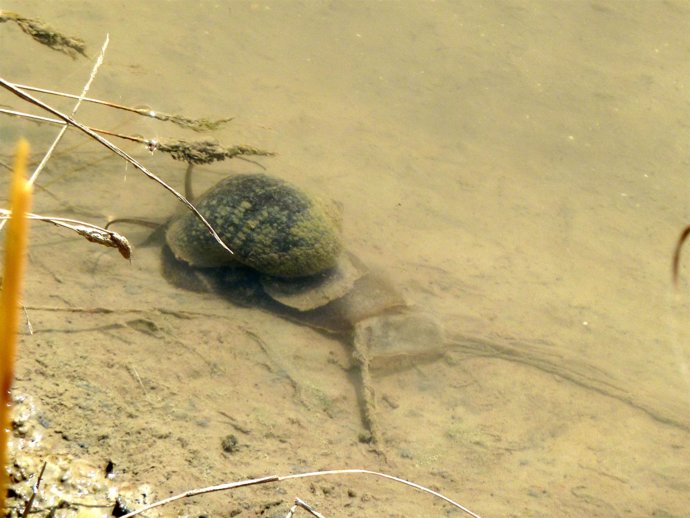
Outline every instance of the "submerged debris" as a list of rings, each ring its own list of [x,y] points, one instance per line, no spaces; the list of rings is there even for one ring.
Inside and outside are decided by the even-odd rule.
[[[87,57],[86,52],[86,46],[84,41],[78,38],[69,37],[54,30],[51,26],[40,20],[24,17],[17,13],[6,11],[0,11],[0,23],[10,21],[17,23],[21,30],[38,42],[60,52],[64,53],[76,60],[78,54]]]

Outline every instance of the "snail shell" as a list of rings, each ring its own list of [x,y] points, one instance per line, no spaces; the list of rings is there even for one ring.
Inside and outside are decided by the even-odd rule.
[[[215,229],[223,241],[235,254],[228,254],[213,238],[195,215],[187,211],[173,218],[166,231],[166,241],[176,258],[194,267],[215,267],[240,263],[267,275],[290,278],[314,275],[335,267],[342,251],[341,226],[341,214],[336,204],[311,195],[284,181],[264,174],[235,175],[223,179],[199,198],[195,204],[199,211]]]

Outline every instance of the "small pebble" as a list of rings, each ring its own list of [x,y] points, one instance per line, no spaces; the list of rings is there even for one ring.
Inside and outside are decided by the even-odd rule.
[[[227,435],[222,441],[222,446],[223,450],[227,453],[236,453],[239,449],[238,440],[236,436],[232,434]]]

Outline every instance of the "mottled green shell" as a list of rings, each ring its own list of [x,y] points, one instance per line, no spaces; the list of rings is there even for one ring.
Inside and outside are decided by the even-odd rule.
[[[186,212],[173,219],[166,232],[166,241],[176,258],[196,267],[213,267],[236,263],[240,263],[266,274],[283,277],[298,277],[316,274],[335,266],[342,249],[339,211],[334,203],[321,200],[305,193],[284,181],[262,174],[228,176],[195,201],[195,205],[234,253],[230,255],[214,240],[207,230],[191,212]]]

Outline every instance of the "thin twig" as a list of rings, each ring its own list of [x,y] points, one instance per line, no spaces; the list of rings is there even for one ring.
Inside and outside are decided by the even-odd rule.
[[[1,77],[0,80],[0,85],[26,101],[36,105],[58,117],[67,123],[75,127],[105,147],[131,164],[151,179],[157,182],[176,197],[180,201],[189,208],[208,230],[221,247],[229,253],[234,255],[234,253],[222,240],[215,230],[199,211],[186,198],[124,151],[96,133],[84,125],[18,88],[17,86]]]
[[[0,108],[0,113],[23,118],[37,122],[41,122],[66,126],[69,127],[69,124],[61,120],[37,115],[10,109]],[[155,140],[134,136],[122,134],[107,130],[86,126],[91,130],[97,133],[135,142],[146,145],[150,149],[157,143]]]
[[[159,151],[169,154],[173,159],[198,164],[207,164],[217,161],[234,158],[243,159],[261,167],[257,162],[246,159],[246,156],[274,156],[274,153],[266,151],[248,145],[223,146],[214,140],[206,139],[189,141],[185,139],[148,139],[136,136],[125,135],[107,130],[87,126],[90,130],[100,134],[127,140],[145,145],[150,152]],[[4,108],[0,108],[0,113],[16,116],[39,122],[43,122],[68,126],[64,121]]]
[[[267,483],[272,482],[279,481],[281,477],[273,476],[262,477],[262,478],[246,480],[191,490],[185,492],[159,501],[148,505],[138,510],[125,514],[119,518],[130,518],[158,507],[186,498],[208,493],[227,490],[235,488]]]
[[[113,231],[83,221],[66,218],[41,216],[41,215],[30,213],[26,215],[30,219],[51,223],[56,226],[67,228],[75,232],[89,241],[111,248],[116,248],[125,259],[131,259],[132,248],[125,236]],[[11,213],[9,210],[0,208],[0,219],[5,220],[9,219]]]
[[[30,497],[25,506],[22,516],[22,518],[27,518],[31,510],[41,482],[47,464],[48,463],[44,461],[36,482],[32,487],[32,493]]]
[[[66,123],[60,120],[50,118],[18,111],[4,108],[0,108],[0,113],[2,113],[10,115],[24,118],[32,120],[36,122],[45,122],[49,123],[65,125]]]
[[[27,183],[30,187],[34,184],[35,180],[43,169],[55,149],[62,138],[68,126],[65,124],[56,137],[47,152],[44,156],[41,161],[32,174]],[[72,116],[74,116],[81,103],[81,99],[87,92],[99,68],[103,61],[103,58],[109,42],[109,35],[107,34],[100,53],[93,67],[89,78],[82,91],[82,95],[75,105],[72,111]],[[6,220],[0,222],[0,230],[2,230],[6,224]]]
[[[294,508],[299,507],[306,510],[307,512],[311,514],[317,518],[325,518],[325,516],[318,512],[311,506],[304,501],[299,498],[295,498],[295,504]]]
[[[72,118],[75,115],[90,87],[103,61],[109,42],[109,34],[107,34],[98,57],[93,67],[89,78],[84,86],[80,95],[71,113]],[[67,125],[64,125],[56,137],[41,161],[27,182],[32,186],[64,135],[68,127]]]
[[[345,469],[341,470],[331,470],[311,472],[284,476],[272,476],[229,483],[192,490],[155,502],[140,509],[124,515],[120,518],[130,518],[153,509],[181,499],[208,493],[228,490],[253,485],[285,481],[292,479],[335,475],[358,474],[371,475],[387,479],[413,488],[436,497],[461,510],[474,518],[481,518],[480,516],[453,500],[440,493],[415,483],[387,474],[364,469]]]
[[[168,121],[185,128],[191,129],[198,132],[215,130],[219,128],[224,124],[234,119],[232,118],[226,118],[215,120],[211,120],[203,118],[199,119],[191,119],[181,115],[169,114],[145,108],[140,108],[132,107],[108,101],[93,98],[85,97],[84,101],[109,107],[129,112],[163,121]],[[17,84],[16,86],[23,90],[38,92],[69,98],[79,98],[76,95],[43,88]]]

